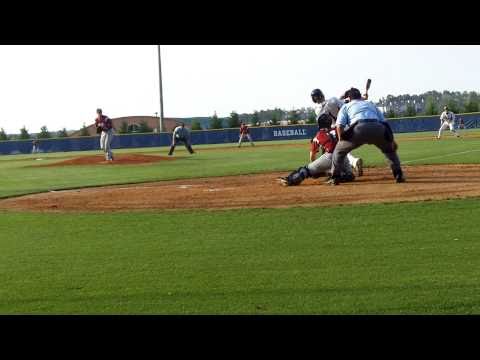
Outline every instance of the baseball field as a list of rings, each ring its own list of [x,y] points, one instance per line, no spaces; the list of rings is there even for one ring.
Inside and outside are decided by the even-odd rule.
[[[396,135],[407,182],[399,185],[394,182],[382,154],[372,146],[365,146],[353,152],[364,160],[364,175],[353,182],[333,187],[324,183],[325,178],[309,179],[297,187],[281,187],[275,179],[305,164],[308,159],[308,140],[257,142],[255,147],[246,144],[239,149],[233,144],[194,146],[197,154],[191,155],[180,146],[173,157],[167,157],[168,148],[116,149],[114,163],[104,163],[99,152],[77,152],[0,156],[0,314],[480,314],[480,308],[480,251],[478,219],[480,215],[480,130],[465,130],[460,140],[447,133],[438,142],[433,132]]]

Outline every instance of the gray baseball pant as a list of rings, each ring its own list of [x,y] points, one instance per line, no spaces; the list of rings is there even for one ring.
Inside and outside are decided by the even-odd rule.
[[[107,131],[103,131],[101,132],[100,141],[100,148],[104,151],[106,160],[113,160],[113,154],[111,148],[111,144],[113,137],[113,131],[114,130],[110,129]]]
[[[322,176],[329,175],[332,167],[332,163],[333,155],[332,153],[324,153],[318,158],[306,166],[308,169],[312,177],[318,177]],[[343,166],[340,173],[348,174],[352,174],[352,170],[349,162],[346,156],[343,162]]]

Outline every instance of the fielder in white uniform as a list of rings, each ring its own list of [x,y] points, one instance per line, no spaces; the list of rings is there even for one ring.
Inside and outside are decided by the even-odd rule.
[[[452,112],[448,110],[448,106],[444,106],[444,110],[441,114],[440,117],[441,125],[439,130],[438,133],[437,139],[440,139],[442,133],[445,129],[449,128],[452,133],[457,137],[461,137],[455,129],[455,114]]]
[[[335,124],[338,112],[340,108],[344,105],[344,101],[340,100],[334,96],[326,101],[323,92],[319,89],[314,89],[311,94],[312,100],[315,104],[314,109],[318,123],[327,121],[331,121],[331,127],[334,133],[332,135],[336,136],[335,130]],[[350,165],[356,172],[358,177],[363,175],[363,162],[361,158],[357,158],[350,153],[348,153],[347,158]],[[311,158],[312,160],[312,153]]]

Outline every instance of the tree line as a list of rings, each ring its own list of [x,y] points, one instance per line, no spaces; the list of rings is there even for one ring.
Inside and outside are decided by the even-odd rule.
[[[192,130],[218,129],[227,128],[239,128],[241,122],[256,126],[267,125],[279,125],[281,121],[286,121],[290,124],[297,124],[301,121],[308,123],[315,123],[316,119],[314,109],[312,108],[307,108],[293,109],[289,111],[278,108],[266,110],[256,111],[250,114],[248,113],[239,114],[235,111],[231,112],[229,117],[225,118],[219,118],[216,113],[212,116],[211,116],[207,127],[202,127],[198,120],[193,120],[191,126]]]
[[[0,141],[13,140],[43,139],[56,138],[64,138],[69,137],[68,131],[64,128],[56,132],[50,132],[46,126],[42,126],[39,133],[35,135],[30,134],[25,126],[20,129],[20,133],[17,135],[7,135],[3,128],[0,128]],[[122,123],[120,128],[118,129],[118,133],[122,134],[131,133],[144,133],[153,132],[153,129],[149,127],[146,121],[145,121],[135,126],[130,126],[125,122]],[[85,122],[80,130],[79,136],[90,136],[88,129]]]
[[[453,113],[471,113],[480,111],[480,93],[473,91],[455,92],[445,91],[441,92],[435,91],[429,91],[419,95],[388,95],[380,99],[376,104],[382,108],[387,118],[415,116],[422,115],[439,115],[443,110],[443,106],[447,105]],[[208,120],[208,126],[203,127],[198,120],[193,120],[191,124],[192,130],[232,128],[238,128],[242,122],[258,126],[263,125],[279,125],[280,121],[286,121],[290,124],[297,124],[301,121],[308,123],[315,123],[315,116],[314,109],[310,107],[297,109],[285,110],[278,108],[263,110],[240,114],[235,111],[231,112],[228,118],[219,118],[216,113]],[[69,136],[65,128],[56,132],[50,132],[46,126],[42,126],[40,132],[33,137],[24,126],[18,135],[7,135],[2,127],[0,131],[0,141],[5,140],[47,139],[56,137],[64,138]],[[130,126],[124,121],[117,131],[121,134],[132,133],[146,133],[154,131],[144,122],[134,126]],[[90,136],[85,122],[79,132],[79,136]]]
[[[443,108],[446,104],[453,113],[471,113],[480,111],[480,94],[474,91],[466,92],[468,91],[460,92],[459,91],[451,92],[446,90],[442,92],[434,91],[430,91],[417,95],[406,94],[397,96],[389,95],[380,99],[376,104],[384,109],[385,116],[389,118],[406,116],[429,115],[439,115],[443,110]]]
[[[0,129],[0,141],[11,140],[22,140],[35,139],[33,138],[40,139],[45,139],[57,137],[58,138],[63,138],[68,137],[68,131],[64,128],[56,132],[50,132],[47,128],[47,126],[42,126],[40,133],[36,134],[36,136],[32,136],[26,128],[25,126],[20,129],[20,133],[17,135],[7,135],[3,128]]]

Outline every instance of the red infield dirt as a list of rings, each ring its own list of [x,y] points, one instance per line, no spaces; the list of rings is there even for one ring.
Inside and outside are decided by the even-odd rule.
[[[162,156],[149,155],[137,154],[123,154],[121,155],[115,155],[115,160],[111,162],[110,161],[106,161],[104,155],[97,155],[85,156],[58,162],[48,164],[34,165],[36,167],[50,167],[84,165],[116,165],[135,164],[150,163],[162,161],[171,161],[176,159],[174,157]]]
[[[293,187],[282,187],[275,178],[285,176],[287,172],[169,181],[142,184],[114,186],[51,192],[8,199],[0,201],[0,209],[65,212],[72,211],[98,212],[148,210],[261,208],[277,208],[297,206],[331,206],[341,204],[347,204],[437,200],[480,196],[480,165],[432,165],[430,166],[404,166],[407,183],[395,184],[388,168],[366,168],[362,177],[357,178],[354,182],[331,186],[324,183],[325,178],[308,179],[299,186]]]

